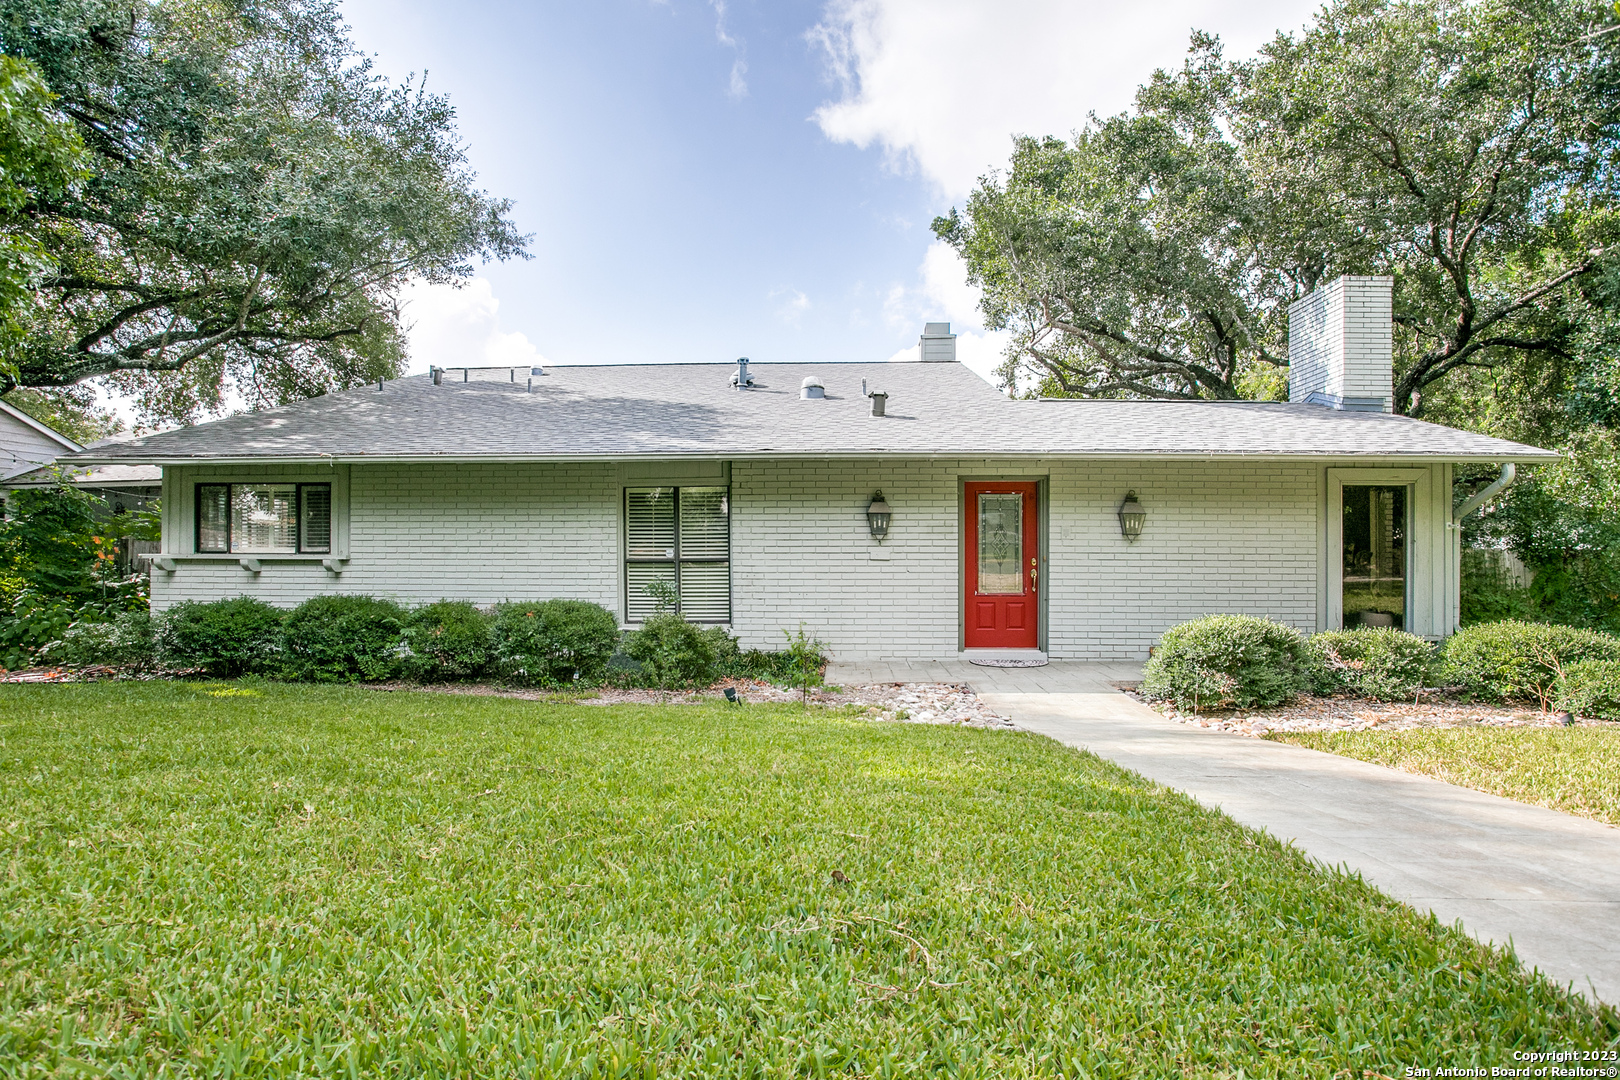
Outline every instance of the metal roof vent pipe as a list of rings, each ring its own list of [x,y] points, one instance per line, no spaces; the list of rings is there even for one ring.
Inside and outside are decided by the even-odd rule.
[[[737,370],[731,378],[730,383],[735,389],[744,390],[752,387],[754,380],[748,370],[749,360],[745,356],[737,360]]]
[[[871,404],[871,415],[874,417],[883,417],[886,415],[885,411],[888,394],[880,391],[874,391],[870,394]]]
[[[800,395],[801,399],[825,399],[825,386],[816,376],[809,376],[802,380]]]
[[[433,385],[438,386],[442,385],[442,381],[444,370],[437,366],[431,366],[430,371]]]

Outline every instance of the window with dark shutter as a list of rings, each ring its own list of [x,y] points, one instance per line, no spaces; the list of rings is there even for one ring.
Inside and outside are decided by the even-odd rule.
[[[201,553],[286,554],[323,554],[331,552],[331,484],[254,484],[197,484],[195,491],[196,550]]]
[[[729,495],[724,487],[630,488],[625,491],[626,559],[625,577],[628,621],[639,622],[658,611],[657,582],[665,583],[676,599],[676,609],[690,622],[728,623],[730,619],[729,524]]]

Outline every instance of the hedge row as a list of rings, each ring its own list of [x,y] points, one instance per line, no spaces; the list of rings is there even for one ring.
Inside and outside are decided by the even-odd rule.
[[[1170,628],[1144,670],[1144,694],[1194,710],[1278,705],[1306,691],[1324,694],[1347,692],[1377,700],[1412,698],[1423,686],[1439,684],[1455,687],[1472,697],[1493,702],[1534,702],[1543,708],[1557,707],[1584,716],[1620,719],[1620,638],[1594,631],[1511,620],[1473,626],[1456,633],[1441,649],[1411,634],[1385,628],[1369,628],[1304,635],[1288,625],[1252,616],[1209,616]]]
[[[707,683],[722,673],[783,680],[790,676],[787,654],[742,650],[722,627],[699,629],[668,613],[648,620],[641,630],[622,636],[615,615],[596,604],[571,600],[500,604],[487,610],[462,601],[442,601],[414,609],[372,596],[321,596],[287,612],[246,596],[207,603],[183,602],[156,616],[131,612],[110,623],[76,623],[43,652],[48,661],[73,665],[104,664],[124,668],[199,668],[216,678],[255,674],[305,681],[377,681],[400,677],[431,683],[489,678],[533,686],[595,685],[605,681],[675,685]]]

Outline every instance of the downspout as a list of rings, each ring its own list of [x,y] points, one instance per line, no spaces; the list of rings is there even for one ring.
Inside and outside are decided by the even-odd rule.
[[[1517,480],[1516,464],[1506,463],[1501,466],[1499,477],[1485,488],[1467,500],[1454,511],[1454,521],[1459,524],[1465,518],[1505,490]]]

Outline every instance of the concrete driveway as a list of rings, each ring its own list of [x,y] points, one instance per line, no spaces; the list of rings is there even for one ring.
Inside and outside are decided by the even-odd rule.
[[[1322,863],[1359,872],[1371,885],[1419,910],[1431,910],[1446,924],[1459,920],[1479,938],[1514,947],[1520,959],[1560,983],[1610,1004],[1620,999],[1620,829],[1336,755],[1177,724],[1113,689],[1112,682],[1139,678],[1140,666],[1056,661],[1040,669],[977,668],[964,662],[842,665],[829,670],[829,682],[933,681],[967,683],[989,704],[1024,728],[1092,752],[1294,845]]]

